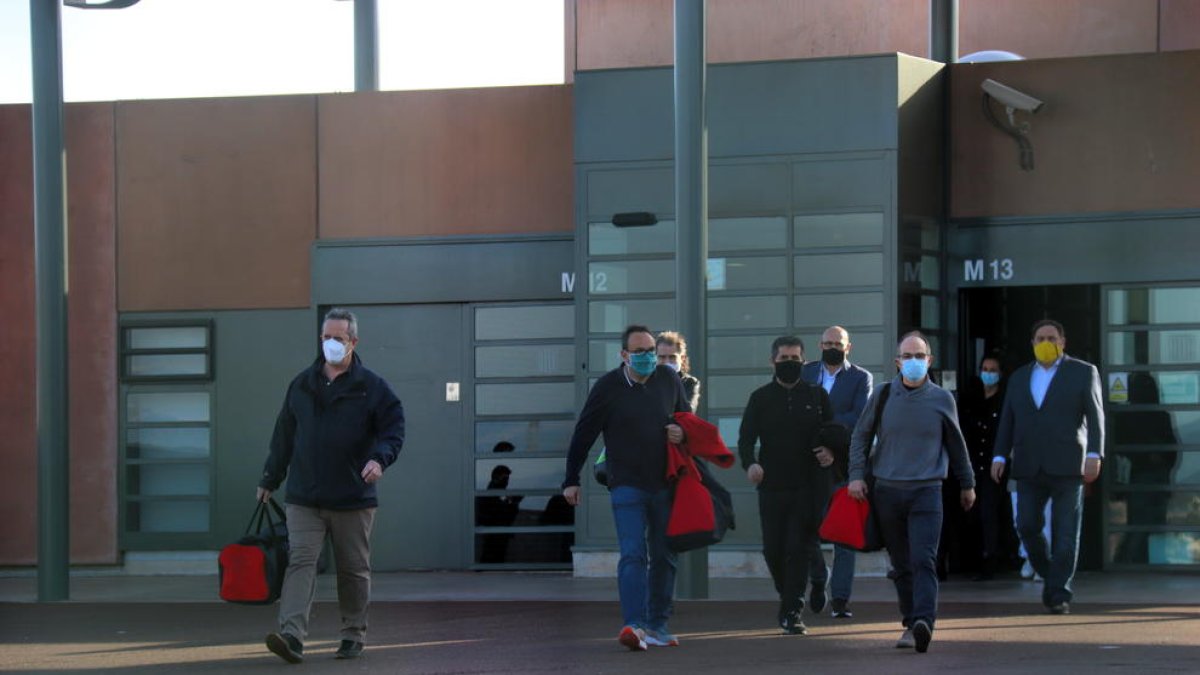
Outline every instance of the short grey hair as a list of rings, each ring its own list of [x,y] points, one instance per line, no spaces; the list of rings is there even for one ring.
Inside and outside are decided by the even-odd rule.
[[[909,338],[916,338],[921,340],[925,345],[928,354],[932,354],[932,349],[931,344],[927,336],[920,331],[914,330],[903,334],[897,344],[897,354],[899,354],[902,343]]]
[[[347,331],[350,339],[356,340],[358,335],[357,326],[357,319],[354,313],[342,308],[332,308],[324,315],[324,321],[337,320],[344,320],[348,322],[348,327]]]

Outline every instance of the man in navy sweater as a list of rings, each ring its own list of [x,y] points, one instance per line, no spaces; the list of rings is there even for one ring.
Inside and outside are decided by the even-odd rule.
[[[671,614],[676,572],[676,556],[667,546],[666,530],[670,514],[671,494],[666,481],[666,444],[684,442],[684,431],[674,423],[674,412],[691,412],[680,378],[670,367],[657,365],[655,337],[645,325],[629,325],[622,334],[622,364],[600,378],[593,386],[577,422],[569,447],[562,495],[573,507],[580,501],[580,473],[590,448],[601,433],[604,437],[610,495],[620,551],[618,586],[623,622],[617,641],[632,651],[643,651],[650,646],[677,646],[679,640],[669,632],[667,622]]]
[[[942,484],[951,469],[959,480],[961,508],[969,511],[975,500],[973,472],[958,421],[955,401],[951,394],[930,381],[927,373],[933,358],[928,340],[919,331],[906,334],[898,345],[895,363],[901,373],[889,383],[886,401],[874,438],[872,432],[881,394],[875,392],[853,431],[850,450],[848,493],[858,500],[866,499],[868,491],[864,478],[868,460],[875,479],[873,506],[893,569],[890,575],[897,591],[905,631],[895,646],[925,653],[931,641],[937,610],[938,584],[936,558],[943,516]]]

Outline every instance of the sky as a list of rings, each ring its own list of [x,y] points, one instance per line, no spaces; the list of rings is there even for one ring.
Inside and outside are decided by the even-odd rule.
[[[121,10],[84,10],[62,7],[63,83],[65,101],[93,101],[234,96],[353,91],[353,1],[341,0],[142,0],[137,5]],[[379,85],[384,90],[426,89],[563,83],[564,23],[562,0],[378,0]],[[0,104],[32,101],[29,0],[0,0]]]

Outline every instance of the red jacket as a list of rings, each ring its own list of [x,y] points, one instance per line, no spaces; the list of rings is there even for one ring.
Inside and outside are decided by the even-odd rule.
[[[681,412],[674,415],[676,423],[683,428],[686,440],[683,446],[667,443],[667,481],[675,486],[675,494],[667,529],[667,538],[678,537],[699,533],[712,533],[717,526],[712,495],[703,483],[694,458],[704,458],[724,468],[734,465],[735,456],[725,445],[716,426],[690,413]]]

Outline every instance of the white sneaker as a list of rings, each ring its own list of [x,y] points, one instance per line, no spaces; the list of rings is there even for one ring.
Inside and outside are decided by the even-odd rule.
[[[895,645],[896,648],[915,648],[916,643],[911,629],[905,629],[901,636],[897,641]]]
[[[624,626],[620,632],[618,638],[619,643],[632,651],[643,651],[647,650],[647,644],[645,638],[645,630],[631,626]]]
[[[1025,560],[1022,566],[1020,573],[1023,579],[1033,579],[1037,576],[1031,564],[1028,560]]]
[[[658,647],[674,647],[679,645],[679,641],[677,637],[666,630],[659,630],[647,629],[645,631],[644,640],[647,645]]]

